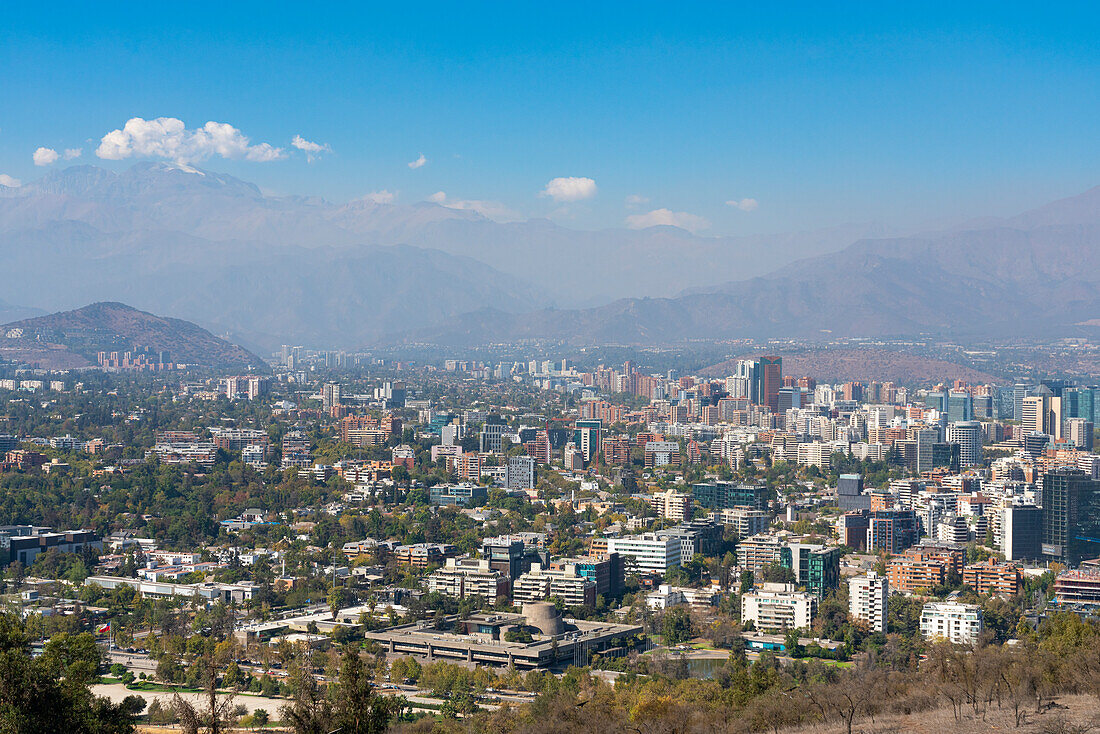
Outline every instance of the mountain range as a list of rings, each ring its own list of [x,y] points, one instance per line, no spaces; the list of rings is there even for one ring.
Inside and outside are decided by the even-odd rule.
[[[165,163],[141,163],[119,173],[87,165],[58,170],[16,189],[0,187],[0,257],[8,265],[0,279],[0,319],[16,318],[108,299],[191,320],[261,352],[283,343],[353,349],[379,344],[427,343],[464,345],[538,338],[579,343],[647,344],[698,339],[932,334],[957,337],[1080,333],[1100,316],[1100,188],[1005,219],[977,219],[951,229],[899,236],[878,225],[856,224],[812,232],[744,237],[703,237],[672,227],[576,231],[543,219],[499,224],[476,213],[428,202],[398,204],[374,196],[339,205],[315,198],[272,195],[231,176]]]

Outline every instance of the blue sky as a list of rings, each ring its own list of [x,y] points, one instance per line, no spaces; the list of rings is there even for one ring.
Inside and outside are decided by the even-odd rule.
[[[0,30],[0,174],[26,181],[65,164],[64,150],[81,148],[77,162],[123,168],[135,157],[103,161],[94,154],[104,136],[134,118],[178,118],[190,131],[212,121],[229,124],[256,145],[266,143],[287,154],[269,162],[194,153],[193,165],[231,173],[276,192],[320,195],[338,202],[382,190],[409,204],[445,191],[445,203],[486,202],[495,216],[548,217],[584,229],[624,225],[628,217],[665,209],[708,234],[795,230],[871,219],[905,227],[935,220],[1013,212],[1100,184],[1100,13],[1088,4],[926,3],[786,4],[776,9],[738,4],[644,3],[417,3],[407,12],[399,4],[185,3],[6,7]],[[563,189],[559,199],[540,193],[558,176],[592,179]],[[295,135],[329,148],[311,159],[290,144]],[[58,152],[58,161],[37,167],[31,157],[40,146]],[[410,168],[422,153],[427,163]]]

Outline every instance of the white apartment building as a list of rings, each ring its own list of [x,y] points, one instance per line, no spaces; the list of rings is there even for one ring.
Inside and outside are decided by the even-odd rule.
[[[654,573],[663,575],[671,568],[681,566],[681,543],[679,537],[659,537],[654,533],[608,539],[608,552],[620,554],[624,559],[624,565],[630,571],[638,573]]]
[[[961,644],[975,644],[983,629],[982,611],[978,605],[966,604],[955,602],[936,602],[924,604],[920,621],[921,634],[927,639],[938,639]]]
[[[817,612],[817,597],[809,593],[796,591],[793,584],[765,583],[759,588],[742,595],[742,625],[752,621],[758,630],[774,630],[801,629],[810,627]]]
[[[646,605],[652,609],[664,609],[678,605],[687,605],[695,609],[703,610],[718,606],[720,599],[720,594],[714,589],[707,588],[701,589],[682,587],[675,587],[662,583],[657,590],[650,592],[646,595]]]
[[[720,519],[723,524],[733,526],[738,538],[748,538],[765,532],[770,524],[770,514],[764,511],[737,507],[720,510]]]
[[[512,456],[507,459],[504,484],[506,489],[510,491],[527,490],[534,489],[536,481],[535,461],[533,457],[527,456]]]
[[[673,489],[646,496],[646,501],[662,517],[680,522],[691,519],[693,507],[693,494],[678,492]]]
[[[596,602],[596,583],[587,578],[577,575],[574,565],[568,563],[563,569],[544,568],[538,563],[533,563],[530,571],[516,579],[513,585],[513,601],[517,604],[528,602],[543,601],[552,597],[560,597],[567,606],[587,605],[594,606]]]
[[[875,632],[885,633],[887,628],[887,615],[889,588],[888,579],[872,571],[865,576],[850,578],[849,583],[849,613],[852,618],[867,621]]]
[[[801,466],[815,466],[824,471],[828,470],[831,465],[831,455],[834,450],[834,444],[830,443],[803,443],[797,445],[797,463]]]
[[[436,570],[426,578],[426,586],[429,593],[435,592],[462,599],[477,596],[484,598],[491,605],[507,597],[509,584],[507,579],[500,573],[490,568],[489,560],[448,557],[444,567]]]

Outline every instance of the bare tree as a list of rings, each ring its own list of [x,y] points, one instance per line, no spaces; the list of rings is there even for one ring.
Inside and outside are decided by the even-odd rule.
[[[205,662],[204,685],[202,696],[197,705],[176,693],[173,698],[173,706],[184,734],[224,734],[236,723],[233,700],[235,695],[230,691],[219,696],[217,688],[217,669],[213,655],[208,655]]]

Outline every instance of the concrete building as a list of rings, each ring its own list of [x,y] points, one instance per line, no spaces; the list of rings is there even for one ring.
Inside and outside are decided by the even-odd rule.
[[[704,612],[717,606],[720,600],[720,594],[715,589],[701,589],[671,586],[667,584],[660,584],[657,590],[650,592],[646,595],[646,605],[651,609],[666,609],[673,606],[684,605]]]
[[[867,621],[875,632],[885,633],[887,628],[887,620],[889,589],[889,580],[872,571],[865,576],[849,578],[849,615],[854,618]]]
[[[0,526],[0,566],[4,567],[18,560],[26,569],[31,566],[38,554],[54,549],[61,553],[78,553],[87,548],[101,550],[103,546],[102,538],[92,530],[80,530],[53,532],[50,528],[26,525]]]
[[[534,489],[536,481],[536,460],[530,456],[512,456],[507,459],[505,479],[505,489],[512,491],[530,490]]]
[[[651,573],[663,575],[670,569],[681,565],[681,541],[675,537],[660,537],[654,533],[607,539],[607,552],[620,554],[624,561],[624,565],[628,572],[637,573]]]
[[[390,657],[410,655],[432,661],[437,660],[522,669],[549,668],[562,669],[568,665],[585,666],[594,652],[606,657],[624,656],[644,644],[644,632],[642,626],[562,619],[550,603],[524,604],[522,614],[498,613],[475,614],[462,620],[455,616],[446,617],[438,623],[423,621],[364,633],[365,638],[379,643]],[[533,630],[533,640],[529,642],[509,642],[506,638],[512,629]]]
[[[923,605],[920,623],[920,630],[925,639],[947,641],[953,643],[971,645],[976,644],[983,629],[983,618],[980,606],[955,602],[934,602]]]
[[[996,559],[992,558],[984,563],[977,563],[966,566],[963,570],[962,577],[963,582],[971,587],[975,593],[998,595],[1008,597],[1014,596],[1023,590],[1023,578],[1019,567],[1013,564],[1000,563]]]
[[[162,599],[167,598],[198,598],[210,605],[217,601],[228,603],[242,603],[250,601],[260,589],[260,585],[249,582],[242,582],[233,584],[208,582],[195,584],[179,584],[147,581],[138,579],[108,576],[89,576],[85,581],[85,586],[94,584],[104,589],[110,590],[124,586],[129,586],[134,589],[144,598]]]
[[[693,507],[693,494],[678,492],[672,488],[668,490],[644,497],[647,503],[662,517],[680,522],[691,519]]]
[[[761,534],[742,540],[738,545],[736,551],[739,567],[743,570],[747,570],[753,573],[754,577],[759,578],[767,566],[780,564],[783,544],[777,537]]]
[[[795,591],[793,585],[766,583],[759,588],[742,595],[742,625],[752,621],[757,630],[773,630],[802,629],[810,627],[816,614],[818,601],[815,595],[804,592]]]
[[[1055,602],[1060,605],[1093,607],[1100,606],[1100,569],[1092,568],[1083,568],[1078,570],[1064,571],[1057,576],[1054,583]]]
[[[555,597],[559,598],[568,606],[587,606],[594,607],[596,603],[596,584],[579,573],[573,564],[565,564],[556,568],[545,568],[539,563],[534,563],[529,572],[516,579],[513,584],[513,600],[518,603],[543,601]]]
[[[982,446],[983,434],[981,423],[976,421],[966,420],[949,424],[947,430],[947,442],[959,445],[960,457],[960,466],[964,469],[971,466],[980,465],[982,461]]]
[[[509,580],[502,574],[492,569],[488,559],[455,558],[451,557],[446,559],[446,565],[430,574],[426,580],[427,591],[446,595],[462,599],[475,596],[483,598],[490,606],[508,597],[510,586]]]
[[[767,512],[745,508],[728,508],[720,511],[719,518],[723,524],[733,527],[738,539],[747,538],[765,532],[770,525],[771,517]]]

